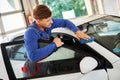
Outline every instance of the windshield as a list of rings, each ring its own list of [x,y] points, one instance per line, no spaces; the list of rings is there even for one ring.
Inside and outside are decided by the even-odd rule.
[[[97,42],[99,43],[111,51],[120,56],[120,18],[119,17],[111,16],[108,16],[101,18],[90,22],[89,25],[90,23],[87,34],[95,36]]]

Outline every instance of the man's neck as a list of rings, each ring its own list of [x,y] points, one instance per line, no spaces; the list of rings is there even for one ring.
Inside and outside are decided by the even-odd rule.
[[[38,26],[41,31],[45,31],[45,29],[43,27],[39,26]]]
[[[44,27],[40,25],[36,22],[36,23],[38,27],[41,31],[45,31],[45,28]]]

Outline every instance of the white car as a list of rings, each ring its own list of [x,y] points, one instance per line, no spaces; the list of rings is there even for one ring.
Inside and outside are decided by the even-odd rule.
[[[4,43],[1,44],[1,48],[0,63],[1,63],[0,70],[0,79],[9,80],[26,80],[24,79],[31,80],[80,80],[120,80],[120,74],[119,76],[120,70],[120,18],[115,16],[105,16],[97,18],[96,19],[91,17],[80,24],[77,26],[83,31],[85,31],[88,35],[93,36],[95,37],[95,41],[84,44],[77,40],[75,34],[71,31],[65,28],[58,28],[53,30],[52,33],[52,37],[60,37],[65,44],[61,47],[57,49],[58,50],[46,58],[40,61],[39,60],[39,64],[48,64],[47,67],[47,73],[43,75],[39,76],[29,77],[24,78],[22,72],[21,68],[23,65],[25,61],[24,52],[25,54],[23,37],[21,36],[16,38],[12,41]],[[43,47],[51,42],[51,41],[42,40],[40,43]]]

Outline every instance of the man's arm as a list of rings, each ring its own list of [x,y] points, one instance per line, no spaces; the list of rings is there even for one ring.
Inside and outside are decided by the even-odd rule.
[[[73,31],[76,35],[79,40],[82,38],[83,39],[88,40],[90,37],[86,34],[80,31],[78,27],[76,26],[74,25],[76,24],[74,24],[70,21],[66,19],[53,19],[53,23],[52,28],[63,27],[67,28]]]
[[[53,19],[53,21],[52,28],[63,27],[67,28],[73,31],[74,32],[78,31],[79,29],[79,28],[75,26],[72,22],[66,19]]]
[[[40,37],[38,33],[34,30],[32,29],[30,29],[26,31],[24,36],[25,46],[26,52],[28,59],[32,61],[32,62],[36,62],[42,59],[43,59],[48,56],[54,51],[58,48],[57,47],[55,43],[56,42],[53,42],[42,48],[41,49],[38,45],[38,41]]]

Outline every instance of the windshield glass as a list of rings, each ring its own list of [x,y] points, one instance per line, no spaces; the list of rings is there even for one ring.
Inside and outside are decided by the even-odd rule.
[[[89,24],[89,29],[87,33],[91,35],[95,36],[97,42],[99,43],[111,51],[120,56],[120,18],[119,17],[111,16],[107,16],[102,18],[101,18],[93,21],[89,23],[90,25]]]

